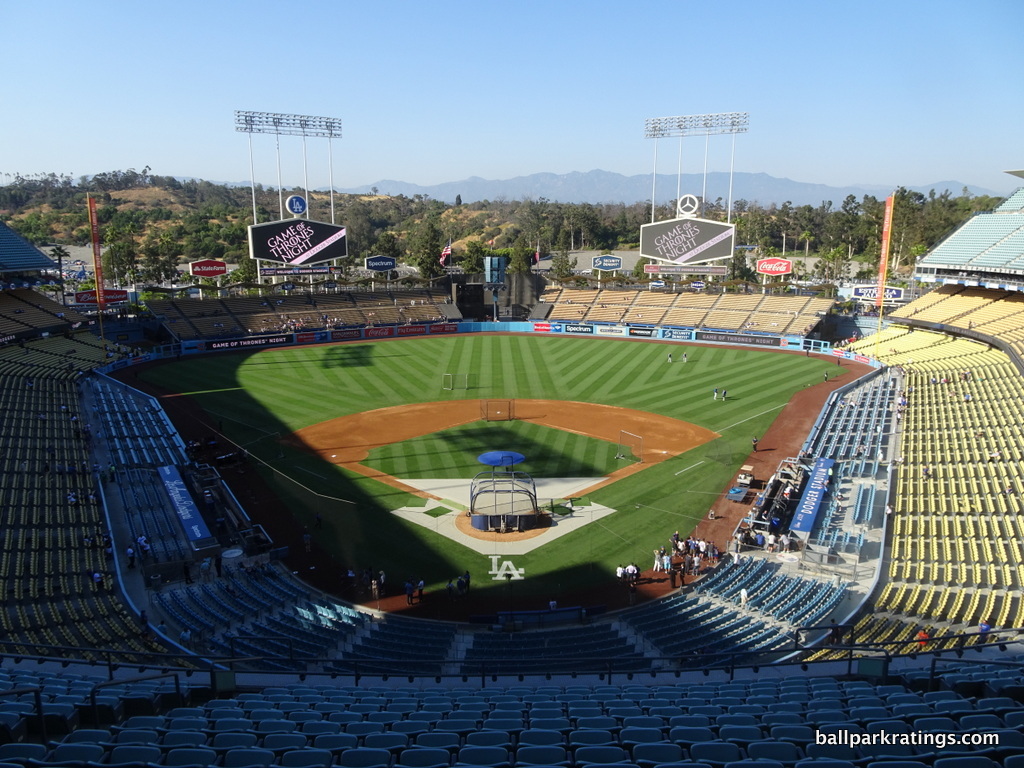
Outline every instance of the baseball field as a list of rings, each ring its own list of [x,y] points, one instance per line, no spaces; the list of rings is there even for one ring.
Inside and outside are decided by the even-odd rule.
[[[506,600],[506,579],[490,575],[494,562],[485,546],[438,534],[439,521],[459,514],[457,499],[428,489],[431,479],[450,489],[485,469],[476,457],[487,450],[518,451],[526,457],[520,468],[539,478],[572,478],[587,489],[574,507],[613,510],[546,542],[542,533],[531,551],[507,557],[525,576],[515,584],[517,603],[571,597],[611,582],[616,564],[634,561],[648,568],[651,552],[677,530],[685,533],[706,514],[751,451],[751,437],[763,435],[795,393],[822,381],[823,372],[843,375],[828,359],[747,349],[560,337],[479,334],[275,349],[251,353],[196,356],[144,370],[139,377],[163,396],[165,405],[184,404],[201,408],[203,425],[248,452],[261,482],[239,500],[258,507],[268,490],[280,502],[267,529],[294,546],[307,528],[332,571],[383,569],[393,587],[408,578],[423,578],[432,592],[469,569],[477,597],[491,589],[497,602]],[[481,403],[512,403],[515,419],[483,421]],[[563,498],[548,501],[564,513]]]

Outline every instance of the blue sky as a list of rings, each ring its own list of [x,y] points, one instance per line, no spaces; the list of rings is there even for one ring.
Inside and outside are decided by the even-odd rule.
[[[1024,167],[1024,84],[1020,79],[1020,32],[1024,27],[1024,3],[1019,0],[811,2],[652,0],[634,2],[346,1],[268,2],[57,2],[5,3],[0,61],[7,76],[0,132],[0,184],[16,172],[85,174],[150,165],[154,173],[244,182],[250,178],[246,135],[234,131],[234,109],[332,116],[343,120],[344,136],[333,143],[335,185],[344,188],[390,179],[429,184],[477,176],[490,179],[600,169],[631,175],[652,172],[655,143],[642,137],[645,117],[749,111],[750,132],[736,138],[736,169],[828,185],[922,185],[951,179],[1005,193],[1024,183],[1001,172]],[[255,136],[252,140],[257,181],[277,185],[274,138]],[[310,187],[328,184],[327,141],[313,138],[306,143]],[[281,137],[284,183],[302,185],[301,139]],[[704,138],[683,141],[683,172],[703,169]],[[709,170],[729,170],[728,137],[711,137]],[[676,173],[678,141],[659,141],[658,172]]]

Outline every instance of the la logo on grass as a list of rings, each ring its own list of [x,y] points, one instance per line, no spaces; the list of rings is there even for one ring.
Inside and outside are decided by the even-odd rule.
[[[499,566],[498,562],[500,555],[490,555],[491,565],[491,570],[487,572],[493,576],[492,580],[500,580],[504,579],[513,580],[524,580],[525,568],[516,568],[511,560],[503,560]]]

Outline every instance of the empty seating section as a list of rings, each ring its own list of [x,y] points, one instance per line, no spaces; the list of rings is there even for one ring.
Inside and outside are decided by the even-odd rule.
[[[463,674],[512,674],[525,673],[542,674],[555,667],[564,672],[600,672],[607,668],[610,658],[618,671],[638,671],[649,669],[651,664],[629,639],[607,624],[528,632],[474,632],[462,662]]]
[[[998,211],[988,214],[977,215],[966,222],[931,251],[927,257],[927,263],[976,268],[1006,265],[1006,257],[1000,262],[993,254],[994,249],[1007,239],[1017,234],[1024,225],[1024,214],[1019,211],[1013,212]],[[1009,257],[1020,257],[1018,251]]]
[[[223,577],[210,581],[200,579],[199,583],[163,590],[154,595],[154,602],[175,626],[189,629],[196,648],[221,656],[259,656],[268,658],[254,664],[261,669],[306,669],[306,660],[326,659],[338,655],[343,646],[350,644],[358,630],[368,625],[367,616],[308,588],[271,566],[243,569],[226,568]]]
[[[102,689],[101,721],[94,724],[88,694],[103,678],[68,672],[0,671],[0,687],[41,686],[52,740],[46,744],[30,738],[39,731],[30,700],[0,699],[0,709],[13,734],[29,734],[30,740],[0,743],[0,763],[32,767],[133,765],[241,768],[245,766],[380,768],[567,766],[710,766],[811,768],[815,765],[846,766],[965,768],[1007,764],[1023,752],[1021,703],[1005,695],[969,696],[956,691],[978,689],[986,673],[1010,690],[1021,681],[1021,669],[942,668],[945,690],[923,691],[927,670],[910,670],[907,682],[874,683],[807,675],[728,682],[681,681],[675,684],[616,684],[530,685],[447,688],[329,684],[310,681],[236,691],[230,698],[210,698],[210,690],[180,679],[182,695],[176,694],[173,681],[135,681]],[[981,731],[998,734],[998,745],[956,746],[915,738],[912,746],[860,739],[862,746],[820,742],[816,733],[835,734],[844,729],[856,734]]]
[[[1008,356],[982,343],[926,331],[889,328],[876,339],[870,337],[851,346],[870,355],[875,348],[883,362],[903,369],[906,404],[900,448],[887,584],[875,602],[875,615],[863,618],[857,635],[866,641],[891,642],[893,650],[909,650],[916,632],[925,625],[932,626],[932,635],[973,632],[984,618],[999,626],[1024,626],[1024,604],[1020,598],[1022,582],[1016,565],[1024,554],[1024,487],[1017,468],[1024,455],[1019,403],[1024,402],[1024,380]],[[1020,297],[1003,292],[943,286],[900,310],[906,318],[925,318],[1002,337],[1024,307]]]
[[[147,306],[153,314],[164,319],[167,328],[179,339],[233,336],[260,333],[276,333],[312,329],[338,328],[347,326],[388,325],[435,322],[445,318],[438,305],[448,300],[445,292],[435,290],[375,292],[349,291],[312,295],[304,294],[261,297],[233,297],[197,300],[185,299],[155,299],[147,301]]]

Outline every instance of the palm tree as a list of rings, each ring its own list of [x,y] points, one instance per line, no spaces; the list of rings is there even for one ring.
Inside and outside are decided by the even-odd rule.
[[[806,272],[807,261],[809,254],[809,245],[813,237],[812,233],[808,230],[804,230],[798,238],[804,240],[805,244],[805,253],[803,263]]]

